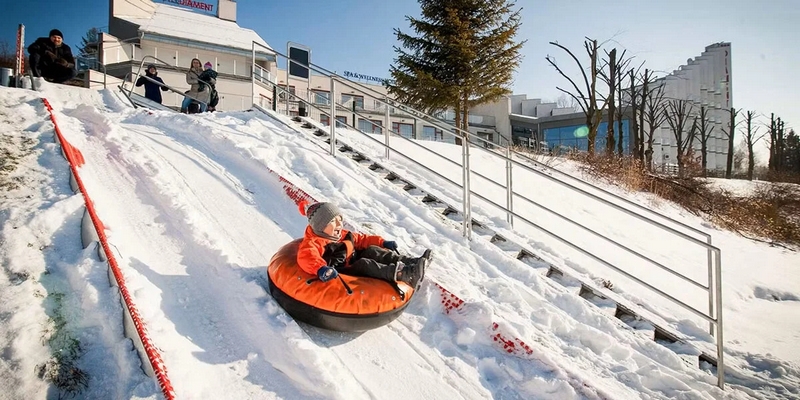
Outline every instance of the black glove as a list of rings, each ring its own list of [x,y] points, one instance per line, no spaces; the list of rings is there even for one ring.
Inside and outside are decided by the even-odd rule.
[[[62,58],[60,58],[56,60],[56,63],[60,64],[61,66],[66,67],[68,68],[70,65],[70,63],[64,59]]]
[[[398,247],[396,242],[394,241],[388,241],[384,240],[383,245],[384,248],[394,251],[394,252],[398,252]]]
[[[327,282],[334,279],[338,276],[338,272],[335,268],[325,265],[320,268],[317,273],[318,277],[321,282]]]
[[[46,50],[45,53],[52,61],[56,61],[57,57],[56,54],[48,50]]]

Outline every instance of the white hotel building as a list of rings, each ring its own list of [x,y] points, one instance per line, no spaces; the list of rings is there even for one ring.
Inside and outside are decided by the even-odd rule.
[[[100,57],[109,74],[121,78],[136,73],[143,57],[156,57],[161,63],[149,58],[144,64],[155,63],[166,84],[181,90],[189,89],[184,77],[192,58],[213,62],[219,75],[217,86],[221,99],[218,110],[240,110],[250,108],[253,103],[269,109],[274,101],[271,85],[252,84],[253,42],[258,43],[256,53],[256,79],[267,78],[324,110],[330,110],[330,77],[312,74],[309,79],[287,78],[284,59],[276,56],[270,45],[253,30],[240,27],[236,22],[236,2],[231,0],[109,0],[109,32],[103,34]],[[585,149],[588,143],[577,132],[585,128],[583,114],[519,94],[507,96],[496,102],[475,107],[469,116],[470,131],[498,144],[513,143],[542,146],[557,151],[566,147]],[[733,105],[731,94],[731,43],[718,43],[707,46],[701,54],[658,81],[664,85],[665,98],[690,100],[698,114],[701,106],[707,107],[710,126],[714,127],[708,143],[708,168],[712,170],[725,168],[728,146],[723,129],[727,129],[728,111]],[[375,131],[385,122],[385,109],[373,94],[363,92],[354,87],[338,87],[336,101],[342,105],[335,115],[338,120],[366,131]],[[390,117],[393,130],[412,139],[447,140],[441,131],[409,115],[392,110]],[[676,163],[677,145],[669,126],[665,123],[655,133],[653,161],[656,165]],[[387,92],[380,82],[382,77],[365,76],[355,72],[344,71],[340,75],[368,87],[384,96]],[[164,104],[176,109],[183,98],[179,94],[165,93]],[[630,150],[629,120],[623,120],[624,147]],[[599,130],[597,148],[603,150],[606,130],[603,122]],[[328,116],[314,109],[305,111],[328,124]],[[298,102],[289,104],[289,114],[299,113]],[[284,112],[287,107],[280,96],[276,108]],[[694,141],[699,156],[700,140]],[[134,89],[138,93],[143,93],[142,87]],[[452,113],[442,117],[452,120]]]

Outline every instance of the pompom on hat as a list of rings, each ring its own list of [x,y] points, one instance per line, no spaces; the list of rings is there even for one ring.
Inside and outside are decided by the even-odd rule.
[[[208,62],[207,61],[204,65],[204,69],[209,69],[213,68],[213,67],[212,63]]]
[[[49,37],[56,36],[58,36],[62,38],[63,40],[63,35],[61,31],[57,29],[52,29],[49,33]]]
[[[308,205],[308,201],[302,200],[298,205],[300,213],[308,218],[309,224],[314,232],[319,235],[324,235],[324,229],[332,220],[338,216],[342,215],[340,209],[335,204],[326,202],[320,202]]]

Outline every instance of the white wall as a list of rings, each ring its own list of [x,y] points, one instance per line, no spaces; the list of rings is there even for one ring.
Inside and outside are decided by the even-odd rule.
[[[235,1],[227,0],[219,0],[218,7],[218,18],[226,20],[236,22],[236,14],[237,10]]]
[[[154,12],[156,5],[150,0],[111,0],[110,7],[110,12],[111,16],[125,16],[141,18],[148,18]]]
[[[690,100],[694,108],[692,116],[699,116],[701,107],[707,108],[708,129],[713,128],[708,141],[707,168],[711,170],[726,168],[728,143],[727,137],[721,130],[728,130],[729,110],[732,105],[731,96],[731,62],[730,51],[731,47],[729,42],[707,46],[704,52],[665,78],[665,97],[671,99],[681,99]],[[664,162],[677,163],[677,148],[674,137],[666,121],[657,132],[654,147],[654,161],[658,164]],[[701,145],[698,137],[695,141],[695,157],[699,159]],[[686,127],[687,132],[691,127],[692,117]],[[667,143],[661,147],[657,143]]]

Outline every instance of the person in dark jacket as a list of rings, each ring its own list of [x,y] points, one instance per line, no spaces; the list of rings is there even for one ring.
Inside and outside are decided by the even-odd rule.
[[[204,71],[200,74],[199,79],[203,86],[202,82],[207,82],[210,84],[204,86],[210,86],[210,94],[209,101],[207,105],[207,111],[211,112],[215,111],[215,108],[219,101],[219,96],[215,86],[216,80],[218,73],[213,70],[213,65],[209,62],[204,63]]]
[[[162,103],[162,98],[161,91],[167,91],[168,89],[161,78],[157,76],[157,70],[155,65],[151,64],[147,66],[146,75],[139,77],[136,83],[137,87],[144,85],[146,98],[160,104]]]
[[[33,76],[38,77],[43,77],[48,80],[57,83],[61,83],[74,78],[77,74],[75,67],[75,60],[69,46],[63,42],[63,36],[60,30],[54,29],[49,32],[49,37],[41,37],[28,47],[29,56],[29,65]]]

